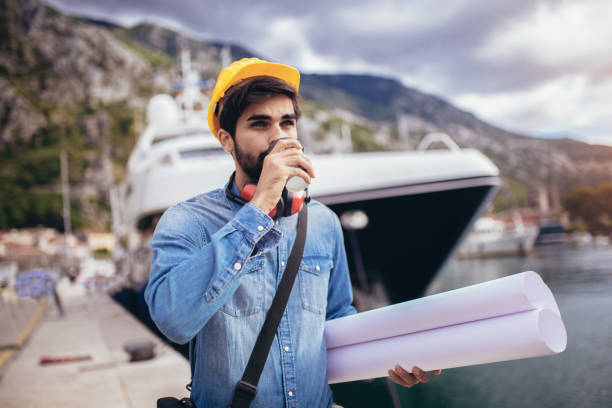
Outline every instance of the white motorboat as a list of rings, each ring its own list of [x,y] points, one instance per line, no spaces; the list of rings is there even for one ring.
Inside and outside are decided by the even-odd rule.
[[[525,226],[521,222],[508,228],[503,221],[489,217],[483,217],[477,220],[472,231],[458,249],[457,255],[461,258],[478,258],[519,255],[523,256],[529,253],[533,247],[539,231],[538,226]]]

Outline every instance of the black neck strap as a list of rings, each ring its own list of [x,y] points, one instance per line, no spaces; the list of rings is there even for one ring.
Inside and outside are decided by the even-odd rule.
[[[236,203],[242,205],[246,204],[248,201],[242,197],[238,195],[237,195],[231,191],[234,184],[235,178],[235,170],[230,177],[229,181],[226,187],[225,194],[227,198]]]
[[[241,380],[237,383],[233,399],[230,408],[248,408],[257,393],[257,385],[264,367],[277,329],[282,317],[294,283],[302,257],[305,244],[307,227],[307,205],[304,205],[298,216],[296,238],[280,282],[270,308],[267,313],[265,321],[257,339]]]

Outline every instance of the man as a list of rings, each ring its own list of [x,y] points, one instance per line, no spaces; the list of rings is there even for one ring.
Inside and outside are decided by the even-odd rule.
[[[208,117],[211,130],[235,162],[235,171],[225,188],[212,191],[173,206],[161,218],[152,240],[153,258],[150,280],[145,295],[153,320],[167,337],[178,343],[190,342],[190,359],[193,379],[192,397],[197,407],[227,407],[231,402],[235,386],[241,377],[283,272],[296,235],[297,215],[279,217],[277,205],[289,178],[297,176],[309,184],[316,175],[310,159],[304,155],[297,136],[299,72],[293,68],[252,58],[235,62],[220,73],[211,101]],[[300,269],[265,365],[252,407],[330,407],[333,402],[326,375],[326,350],[323,332],[325,321],[355,313],[341,228],[337,215],[319,202],[311,201],[308,205],[308,225],[306,242]],[[411,374],[398,367],[390,375],[395,382],[407,386],[428,380],[427,374],[417,369]],[[252,198],[245,205],[237,198],[250,183],[257,184]]]

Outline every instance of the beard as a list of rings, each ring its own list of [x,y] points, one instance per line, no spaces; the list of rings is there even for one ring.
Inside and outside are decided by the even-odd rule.
[[[262,172],[264,159],[271,151],[279,140],[285,139],[283,138],[279,138],[271,143],[267,149],[256,156],[248,152],[243,151],[237,143],[235,143],[235,151],[236,159],[241,168],[249,177],[251,179],[258,182]]]
[[[249,178],[257,182],[260,178],[263,167],[263,161],[269,152],[270,148],[256,156],[248,152],[243,151],[236,143],[235,153],[237,162],[242,169]]]

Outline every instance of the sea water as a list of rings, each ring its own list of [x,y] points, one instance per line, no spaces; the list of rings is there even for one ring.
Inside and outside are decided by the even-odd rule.
[[[428,295],[438,293],[529,270],[538,272],[554,294],[567,330],[568,342],[566,350],[558,355],[444,370],[440,376],[432,376],[429,383],[406,388],[390,385],[383,380],[344,384],[334,388],[337,402],[347,407],[385,406],[450,408],[455,407],[495,408],[536,407],[548,408],[571,407],[612,407],[612,246],[558,246],[535,248],[528,257],[509,257],[474,260],[452,260],[436,276],[427,291]],[[364,398],[363,392],[369,388],[375,400]]]
[[[410,389],[401,390],[399,396],[403,407],[612,407],[612,247],[585,246],[581,247],[559,246],[537,248],[527,257],[515,257],[474,260],[453,260],[436,276],[429,289],[429,295],[528,270],[534,270],[540,274],[555,296],[568,333],[568,344],[566,350],[558,355],[446,370],[427,384],[420,384]]]

